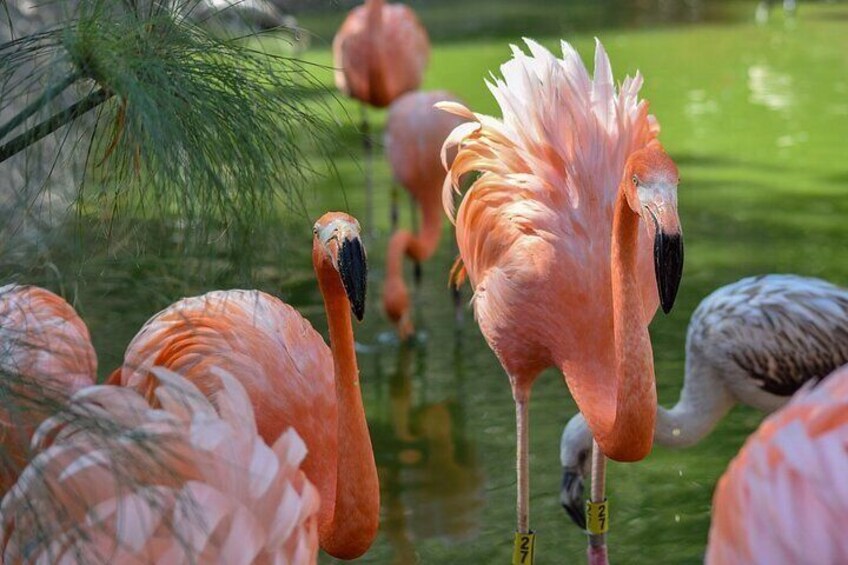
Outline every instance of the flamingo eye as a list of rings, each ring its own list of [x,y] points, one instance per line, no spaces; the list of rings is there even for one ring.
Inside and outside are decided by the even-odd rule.
[[[639,180],[637,176],[635,175],[633,175],[631,180],[634,186],[638,186],[639,184]]]

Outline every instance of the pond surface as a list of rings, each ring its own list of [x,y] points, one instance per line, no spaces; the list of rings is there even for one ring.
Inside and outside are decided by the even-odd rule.
[[[446,3],[437,3],[422,19],[438,29],[425,87],[451,89],[475,110],[493,114],[497,109],[482,80],[509,57],[508,44],[527,34],[553,49],[563,35],[590,61],[595,34],[607,47],[617,80],[639,68],[645,76],[644,94],[663,127],[661,139],[681,169],[680,212],[686,239],[686,266],[677,305],[670,316],[659,315],[651,327],[661,404],[675,402],[683,379],[685,329],[692,311],[711,290],[750,274],[793,271],[848,285],[848,263],[845,259],[848,226],[848,4],[803,4],[792,19],[775,6],[768,22],[756,25],[754,3],[686,2],[680,18],[606,17],[610,6],[575,3],[573,20],[568,7],[531,2],[521,29],[512,18],[514,2],[486,2],[485,17],[447,11]],[[424,266],[424,282],[415,295],[419,339],[414,344],[398,345],[378,307],[387,235],[389,171],[379,158],[375,167],[377,196],[375,237],[367,242],[371,269],[367,320],[356,328],[362,385],[382,486],[382,532],[363,563],[507,563],[510,555],[515,518],[514,409],[506,375],[485,343],[468,308],[459,324],[445,280],[456,251],[447,227],[438,254]],[[63,234],[42,249],[47,266],[21,276],[60,290],[76,301],[92,330],[103,376],[120,361],[124,347],[146,318],[178,297],[218,288],[253,285],[275,293],[301,309],[322,333],[327,327],[309,262],[311,223],[326,209],[345,209],[364,219],[357,105],[344,102],[350,116],[340,115],[347,151],[338,154],[337,175],[316,182],[314,194],[306,197],[307,214],[290,216],[284,229],[256,234],[265,258],[246,271],[233,268],[233,254],[218,253],[211,263],[178,254],[174,231],[154,226],[144,232],[149,241],[143,254],[128,256],[136,241],[118,242],[104,255],[67,253],[69,240],[75,249],[85,243]],[[609,465],[608,492],[611,503],[610,556],[613,562],[690,563],[703,561],[714,483],[762,416],[751,409],[737,408],[701,445],[681,452],[658,448],[642,463]],[[548,370],[536,381],[531,408],[531,522],[537,533],[537,564],[584,560],[586,537],[571,525],[558,503],[560,472],[558,445],[562,426],[576,411],[560,375]],[[329,49],[319,33],[304,59],[329,65]],[[340,15],[310,14],[300,23],[332,30]],[[370,112],[379,131],[384,112]],[[400,222],[409,225],[409,214],[404,206]],[[329,71],[315,71],[331,85]]]

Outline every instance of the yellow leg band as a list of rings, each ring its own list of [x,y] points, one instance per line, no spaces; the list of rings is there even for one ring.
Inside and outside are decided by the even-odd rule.
[[[609,516],[608,501],[606,498],[601,502],[596,502],[586,501],[586,516],[587,530],[590,534],[597,535],[608,533],[609,525]]]
[[[512,565],[531,565],[534,563],[535,551],[535,533],[531,532],[529,533],[515,533]]]

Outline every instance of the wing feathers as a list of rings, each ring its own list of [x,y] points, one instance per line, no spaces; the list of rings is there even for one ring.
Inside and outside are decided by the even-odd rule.
[[[73,396],[66,411],[43,424],[36,438],[43,451],[35,457],[0,505],[1,549],[3,562],[60,562],[82,558],[95,562],[179,562],[192,561],[312,563],[316,562],[318,493],[299,468],[306,455],[306,444],[290,427],[271,448],[258,436],[249,399],[242,385],[226,371],[211,371],[222,383],[210,404],[193,383],[166,369],[154,367],[150,370],[160,382],[155,392],[162,409],[152,409],[134,389],[96,385]]]

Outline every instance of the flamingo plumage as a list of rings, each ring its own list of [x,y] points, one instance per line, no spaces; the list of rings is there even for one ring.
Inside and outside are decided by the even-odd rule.
[[[87,327],[71,305],[52,292],[35,286],[11,284],[0,288],[0,376],[3,380],[4,397],[8,400],[0,412],[0,448],[3,452],[0,458],[0,493],[4,492],[13,484],[28,458],[30,437],[38,425],[76,391],[96,382],[97,359]]]
[[[561,60],[533,40],[525,40],[530,55],[513,46],[513,58],[500,67],[503,77],[487,84],[504,114],[502,119],[476,114],[455,103],[439,105],[469,121],[452,132],[445,147],[459,146],[443,191],[445,209],[453,216],[452,191],[466,172],[481,173],[465,194],[455,214],[456,235],[462,262],[472,286],[474,312],[482,333],[508,374],[517,410],[518,533],[529,533],[528,414],[531,385],[547,366],[560,369],[602,452],[615,460],[635,461],[645,457],[651,449],[656,408],[656,396],[651,345],[647,327],[660,301],[665,312],[673,305],[682,270],[682,241],[677,210],[677,169],[656,138],[659,127],[638,95],[643,80],[638,73],[616,88],[607,55],[599,41],[596,46],[594,79],[590,77],[577,52],[564,41]]]
[[[848,386],[848,367],[842,367],[813,387],[808,386],[797,393],[787,405],[767,418],[747,441],[718,482],[713,498],[712,517],[705,562],[710,565],[762,564],[777,565],[803,563],[837,564],[848,562],[848,539],[845,534],[848,523]]]
[[[319,493],[298,467],[306,455],[306,445],[290,427],[270,447],[259,437],[251,403],[242,385],[233,376],[212,367],[212,373],[222,388],[208,399],[189,381],[158,366],[152,370],[159,385],[153,394],[160,409],[153,408],[133,389],[104,385],[88,387],[74,395],[65,409],[44,422],[32,440],[38,453],[0,505],[3,563],[185,563],[194,562],[307,564],[317,562]]]
[[[341,92],[368,105],[380,108],[387,106],[404,93],[417,89],[420,85],[429,59],[430,44],[427,33],[413,10],[402,4],[387,4],[382,0],[366,0],[365,4],[352,8],[334,37],[332,46],[336,86]]]
[[[410,303],[408,290],[403,278],[403,258],[408,256],[417,266],[431,257],[437,249],[441,234],[443,219],[441,204],[441,191],[444,179],[444,170],[440,161],[441,148],[448,135],[463,121],[458,117],[436,109],[434,105],[441,101],[459,102],[457,98],[445,91],[418,91],[403,95],[392,104],[389,111],[385,141],[386,151],[394,178],[407,190],[417,204],[421,214],[421,229],[417,234],[401,228],[391,236],[387,251],[386,275],[383,290],[383,308],[390,320],[395,324],[402,339],[409,337],[414,331],[410,315]]]
[[[301,467],[320,493],[319,532],[321,547],[333,556],[350,559],[365,553],[376,535],[379,518],[379,487],[372,447],[359,388],[358,368],[355,354],[351,311],[361,320],[364,310],[366,275],[365,251],[360,240],[360,227],[356,219],[344,213],[327,213],[314,225],[313,263],[324,302],[332,349],[298,312],[273,296],[257,291],[217,291],[177,302],[148,321],[127,348],[123,365],[110,381],[141,390],[151,401],[156,382],[149,373],[152,366],[163,366],[188,378],[205,394],[212,397],[221,386],[209,371],[213,365],[237,377],[246,390],[255,412],[259,434],[270,445],[288,428],[294,428],[310,451]]]
[[[687,332],[684,382],[679,401],[671,410],[658,405],[655,435],[655,442],[666,447],[682,448],[694,445],[708,435],[734,404],[739,403],[770,413],[785,405],[793,394],[807,381],[820,379],[848,362],[848,290],[819,279],[792,275],[773,274],[745,278],[715,290],[700,303],[692,315]],[[583,492],[593,439],[583,417],[578,413],[566,425],[561,438],[560,455],[563,468],[561,504],[579,527],[585,527]]]
[[[335,84],[341,92],[361,102],[363,119],[362,126],[363,141],[366,161],[366,194],[367,224],[372,227],[372,146],[366,106],[384,108],[405,93],[418,89],[429,60],[430,44],[427,32],[412,9],[402,4],[386,4],[384,0],[365,0],[364,4],[353,8],[348,14],[334,37],[332,45]]]

